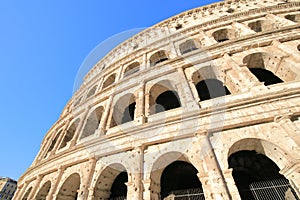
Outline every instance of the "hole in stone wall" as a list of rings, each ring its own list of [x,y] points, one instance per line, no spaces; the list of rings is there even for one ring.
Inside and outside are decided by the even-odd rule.
[[[201,81],[196,84],[196,88],[200,99],[202,101],[211,99],[227,95],[231,94],[229,90],[228,90],[226,86],[224,86],[222,82],[216,79],[206,79]]]
[[[298,199],[295,192],[290,185],[288,180],[284,176],[279,173],[279,169],[277,165],[270,159],[264,155],[259,154],[255,151],[239,151],[232,154],[228,159],[229,168],[233,168],[233,172],[232,172],[235,183],[239,191],[242,200],[255,199]]]
[[[279,78],[279,77],[275,75],[270,71],[265,69],[259,68],[249,68],[249,69],[256,77],[260,82],[264,82],[264,85],[268,86],[269,85],[280,83],[284,82]]]
[[[197,170],[194,166],[189,163],[182,161],[175,161],[166,167],[163,172],[161,178],[161,199],[164,199],[166,197],[172,198],[170,196],[174,195],[175,197],[174,199],[189,199],[188,193],[194,199],[204,199],[202,185],[197,176],[198,171]],[[176,196],[177,194],[178,196],[177,198]]]
[[[193,39],[190,39],[180,44],[179,47],[181,54],[184,54],[192,51],[197,50],[197,48]]]
[[[109,199],[114,200],[121,200],[126,199],[127,193],[127,187],[125,183],[129,182],[128,181],[128,176],[127,172],[121,172],[115,179],[112,185],[111,190],[111,194]]]
[[[155,109],[155,113],[157,113],[169,110],[180,107],[180,104],[177,92],[173,91],[168,91],[164,92],[157,97],[156,102]]]
[[[159,51],[153,54],[150,58],[150,66],[154,66],[157,65],[157,64],[162,62],[168,60],[168,58],[166,52],[162,50]]]

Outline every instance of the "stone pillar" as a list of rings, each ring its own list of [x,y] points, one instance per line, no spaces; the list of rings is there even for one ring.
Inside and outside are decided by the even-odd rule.
[[[138,93],[136,99],[136,108],[135,119],[134,119],[137,123],[141,124],[145,122],[145,94],[144,96],[145,90],[145,84],[143,81],[140,85]]]
[[[35,184],[29,196],[28,197],[29,200],[31,199],[35,199],[34,198],[36,195],[37,191],[40,186],[40,182],[42,181],[43,177],[42,175],[38,175],[36,179]]]
[[[115,82],[119,81],[123,76],[122,77],[123,71],[123,67],[125,66],[121,65],[118,70],[118,71],[116,75]]]
[[[209,37],[205,32],[201,31],[199,31],[200,39],[200,41],[201,45],[206,46],[210,46],[217,43],[217,42],[216,39],[215,41],[213,37]]]
[[[15,194],[14,195],[13,200],[17,200],[21,199],[22,195],[26,194],[24,192],[25,188],[27,188],[28,182],[27,185],[25,181],[25,183],[19,185],[18,183],[17,188],[17,190]]]
[[[223,173],[226,184],[231,197],[231,199],[237,200],[241,200],[241,197],[240,197],[238,189],[235,183],[235,181],[232,175],[232,169],[226,169],[222,171]]]
[[[296,51],[296,47],[291,45],[288,43],[281,43],[281,42],[277,40],[273,40],[272,44],[272,48],[277,51],[281,54],[283,55],[283,59],[288,63],[294,66],[296,66],[298,62],[299,64],[300,58],[300,56],[299,51]]]
[[[147,68],[147,55],[145,54],[143,54],[142,65],[141,63],[140,71],[141,71]]]
[[[145,93],[145,116],[146,118],[150,116],[150,93],[148,92],[149,93]]]
[[[51,186],[50,190],[46,199],[47,200],[55,200],[59,191],[57,191],[57,188],[61,180],[61,178],[64,172],[65,168],[66,167],[62,167],[62,166],[58,168],[57,175],[56,179]]]
[[[289,181],[291,185],[299,198],[300,196],[300,163],[298,160],[298,162],[281,170],[280,173],[286,177]]]
[[[143,192],[143,200],[160,200],[160,185],[159,181],[161,180],[158,180],[158,182],[154,182],[156,181],[151,179],[147,179],[142,181],[144,189]]]
[[[129,176],[129,179],[127,185],[127,199],[134,200],[141,200],[143,197],[143,193],[142,180],[143,174],[144,154],[144,148],[143,146],[139,146],[132,151],[132,154],[135,156],[132,156],[132,162],[130,163],[133,163],[131,167],[131,176]]]
[[[77,127],[77,129],[74,135],[74,136],[70,142],[70,144],[71,142],[70,147],[75,145],[76,142],[79,137],[81,132],[83,131],[83,127],[84,125],[89,112],[89,109],[87,109],[83,112],[85,112],[82,118]]]
[[[70,120],[66,120],[64,123],[64,127],[61,132],[61,135],[58,139],[55,145],[54,146],[51,154],[54,154],[58,149],[61,143],[65,136],[69,125],[71,120],[69,119]]]
[[[297,145],[300,150],[300,131],[291,120],[289,115],[282,115],[280,116],[276,116],[274,119],[275,122],[279,124],[290,137]]]
[[[105,108],[105,110],[102,116],[102,118],[99,125],[100,132],[101,134],[105,134],[108,129],[110,128],[110,124],[113,113],[113,109],[112,104],[114,96],[112,93],[109,97],[108,101],[107,99],[107,104]]]
[[[216,157],[214,150],[208,137],[209,136],[201,136],[201,134],[197,134],[198,142],[200,144],[205,148],[207,148],[202,153],[203,160],[203,164],[205,165],[206,172],[199,173],[198,176],[200,181],[201,181],[206,200],[228,200],[232,199],[228,189],[226,185],[225,179],[223,175]]]
[[[237,22],[233,22],[233,24],[232,25],[239,34],[239,36],[243,36],[256,33],[255,31],[254,31],[250,28],[242,23]]]
[[[150,188],[151,184],[151,180],[149,179],[145,180],[142,181],[142,182],[144,190],[143,191],[143,200],[151,200],[151,190]]]
[[[250,71],[246,65],[238,65],[228,54],[224,54],[223,59],[224,57],[226,72],[226,78],[225,82],[227,86],[232,87],[234,91],[241,92],[246,92],[248,91],[255,86],[263,85]]]
[[[186,102],[182,102],[180,103],[185,106],[182,106],[189,111],[192,110],[199,109],[199,105],[197,100],[196,102],[196,99],[189,84],[184,71],[182,67],[178,67],[177,70],[180,78],[180,83],[178,84],[178,88],[183,96],[183,98],[182,99]],[[198,98],[199,100],[199,97]]]
[[[198,105],[198,102],[200,102],[200,100],[198,92],[196,87],[196,83],[192,80],[188,80],[188,83],[189,85],[194,98]]]
[[[276,16],[278,15],[271,14],[267,14],[266,17],[266,19],[268,19],[274,24],[274,28],[277,28],[278,29],[284,26],[290,25],[294,25],[295,23],[290,20],[286,19],[282,17]]]
[[[92,181],[93,176],[95,167],[96,165],[96,159],[97,158],[93,157],[89,159],[88,163],[88,167],[87,171],[84,175],[85,177],[83,179],[82,183],[80,185],[80,189],[78,191],[78,200],[84,200],[88,198],[89,194],[89,187]]]

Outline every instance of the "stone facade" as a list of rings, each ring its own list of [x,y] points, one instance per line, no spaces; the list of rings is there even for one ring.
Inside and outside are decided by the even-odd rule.
[[[207,200],[245,199],[249,195],[259,199],[256,184],[270,184],[285,185],[282,199],[299,199],[300,195],[300,26],[300,1],[270,0],[263,1],[247,0],[236,0],[216,3],[184,12],[143,31],[119,45],[96,64],[87,74],[82,85],[67,104],[58,120],[46,134],[39,152],[31,166],[20,178],[15,200],[24,199],[79,199],[83,200],[106,199],[149,200],[187,198],[188,193]],[[273,189],[260,194],[272,193]],[[274,196],[268,199],[280,199]]]
[[[17,188],[17,181],[14,180],[10,178],[6,177],[0,177],[0,200],[10,200],[12,199]]]

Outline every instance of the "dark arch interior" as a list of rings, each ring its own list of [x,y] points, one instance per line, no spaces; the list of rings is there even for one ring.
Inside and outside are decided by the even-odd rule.
[[[128,106],[125,109],[125,110],[123,114],[122,121],[121,123],[125,123],[131,121],[135,120],[134,119],[134,115],[136,103],[134,102],[132,103]]]
[[[198,172],[196,168],[192,165],[186,162],[182,161],[175,161],[165,168],[162,174],[161,179],[161,199],[163,199],[169,195],[172,194],[176,194],[176,191],[183,190],[194,189],[198,188],[201,193],[203,192],[201,183],[198,178],[197,175]],[[197,199],[197,196],[193,197]]]
[[[157,97],[156,102],[155,113],[157,113],[169,110],[180,107],[181,106],[179,100],[177,93],[178,92],[172,91],[166,91],[162,93]]]
[[[196,88],[200,99],[202,101],[219,97],[231,94],[229,90],[228,90],[226,86],[223,86],[223,83],[220,81],[216,79],[205,79],[196,84]]]
[[[283,82],[280,78],[273,74],[272,72],[265,69],[259,68],[250,68],[249,70],[255,75],[260,82],[264,82],[264,85],[270,85],[279,83]]]
[[[126,199],[127,193],[127,186],[124,184],[128,182],[128,175],[126,171],[122,172],[117,176],[112,185],[111,190],[110,200],[117,199],[121,200],[122,199]]]
[[[37,194],[35,199],[38,200],[46,200],[46,199],[51,187],[51,182],[49,181],[47,181],[42,187],[38,193]]]
[[[259,199],[285,199],[286,195],[294,195],[294,199],[298,199],[290,186],[288,180],[284,176],[279,173],[279,169],[277,165],[270,159],[263,154],[259,154],[255,151],[240,151],[231,155],[228,159],[229,167],[234,169],[233,170],[232,174],[239,192],[242,200],[258,199],[253,196],[259,196],[258,200]],[[278,191],[274,188],[278,188]],[[288,194],[288,190],[291,192]]]

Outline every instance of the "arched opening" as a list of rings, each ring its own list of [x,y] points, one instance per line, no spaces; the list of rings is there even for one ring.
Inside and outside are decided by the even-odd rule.
[[[150,91],[150,102],[149,100],[150,106],[150,114],[153,114],[173,109],[180,107],[181,105],[178,94],[173,88],[169,81],[162,81],[152,86],[152,87]]]
[[[275,75],[270,71],[265,69],[259,68],[250,68],[251,73],[255,75],[257,79],[261,82],[264,82],[264,85],[268,86],[269,85],[280,83],[284,82],[279,78],[279,77]]]
[[[84,127],[83,132],[81,138],[87,137],[88,136],[93,135],[98,128],[98,126],[99,126],[103,111],[103,107],[101,106],[99,107],[97,107],[89,116]]]
[[[113,165],[106,167],[101,173],[97,180],[96,184],[94,188],[94,195],[93,200],[103,199],[116,200],[125,200],[127,195],[127,188],[126,184],[128,181],[128,175],[125,168],[122,165],[118,164],[113,164]]]
[[[285,18],[292,21],[297,23],[300,22],[300,14],[293,14],[291,15],[286,15]]]
[[[82,97],[77,98],[74,102],[74,107],[80,104],[80,103],[82,99]]]
[[[125,200],[127,195],[127,186],[128,185],[124,184],[128,182],[128,175],[126,171],[123,171],[116,177],[112,185],[111,190],[110,200]]]
[[[192,51],[197,50],[197,48],[194,40],[192,39],[188,39],[190,40],[187,40],[179,45],[179,47],[181,54],[183,54],[188,53]]]
[[[103,84],[103,89],[111,85],[115,82],[116,74],[113,74],[111,75],[107,78]]]
[[[273,25],[270,21],[266,20],[258,20],[253,22],[252,22],[248,24],[248,27],[252,29],[253,31],[258,32],[266,31],[271,30],[273,29]]]
[[[43,184],[43,185],[37,194],[35,198],[35,200],[46,200],[46,199],[51,187],[51,183],[52,182],[48,181],[47,182]]]
[[[32,187],[30,187],[26,192],[23,197],[22,200],[28,200],[28,198],[32,190]]]
[[[279,173],[279,167],[270,159],[264,155],[252,150],[242,150],[234,153],[229,156],[228,160],[229,168],[233,168],[232,174],[240,194],[242,200],[255,199],[299,199],[287,180],[284,176]]]
[[[80,187],[80,177],[78,173],[73,173],[75,174],[70,175],[63,184],[60,189],[57,196],[57,200],[76,200],[78,196],[78,191]]]
[[[283,66],[283,67],[278,65],[281,63],[281,59],[278,56],[263,52],[257,52],[259,53],[254,53],[246,56],[243,60],[243,64],[244,62],[255,77],[261,82],[264,82],[265,85],[270,85],[283,82],[283,81],[280,77],[294,78],[293,71],[291,70],[287,67]]]
[[[212,33],[212,35],[217,42],[223,42],[228,40],[233,39],[235,38],[235,34],[233,30],[231,29],[222,29],[218,30]]]
[[[131,64],[125,69],[124,73],[124,77],[130,76],[131,75],[139,71],[140,70],[140,66],[139,62],[135,62]]]
[[[161,50],[153,54],[150,58],[150,66],[154,66],[157,65],[157,64],[162,62],[168,60],[168,57],[165,51],[163,50]]]
[[[60,149],[66,146],[68,142],[72,140],[76,131],[78,125],[80,120],[78,119],[74,121],[71,125],[66,132],[66,133],[62,142],[59,149]]]
[[[168,90],[160,94],[157,98],[155,102],[156,102],[155,113],[157,113],[169,110],[180,107],[181,106],[179,101],[178,99],[178,95],[176,91],[172,91]]]
[[[128,122],[133,121],[134,119],[136,105],[135,98],[136,98],[135,95],[130,93],[130,94],[125,95],[119,99],[116,103],[114,107],[111,123],[111,127],[122,124]]]
[[[230,92],[224,84],[220,81],[216,79],[206,79],[201,81],[196,84],[196,88],[200,99],[202,101],[211,99],[227,95],[231,94]]]
[[[161,178],[161,191],[160,195],[162,200],[167,197],[177,199],[205,199],[201,183],[198,178],[197,174],[198,172],[196,168],[188,162],[182,161],[175,161],[166,167],[163,172]]]
[[[48,153],[52,151],[60,135],[62,131],[61,129],[56,135],[54,139],[52,141],[49,147],[47,152],[44,157],[47,157]]]
[[[87,95],[87,99],[88,98],[95,94],[97,87],[97,85],[96,85],[92,87],[89,91]]]

